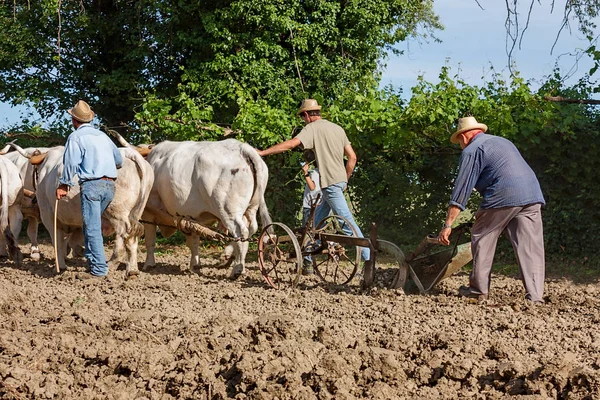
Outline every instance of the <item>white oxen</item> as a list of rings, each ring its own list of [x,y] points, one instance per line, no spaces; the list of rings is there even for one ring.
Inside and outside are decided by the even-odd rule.
[[[30,148],[22,149],[15,146],[19,150],[11,152],[5,154],[5,157],[11,161],[18,169],[23,182],[23,189],[30,191],[35,192],[34,177],[34,166],[28,161],[30,156],[37,152],[46,153],[50,148]],[[30,257],[36,261],[40,259],[40,252],[37,239],[39,220],[39,210],[31,197],[24,196],[22,203],[22,211],[25,217],[28,221],[27,234],[31,244]],[[24,154],[19,153],[20,149]]]
[[[137,257],[138,239],[143,233],[143,228],[139,221],[149,195],[154,178],[153,170],[138,152],[125,148],[119,148],[123,159],[123,165],[118,171],[118,177],[115,183],[115,194],[112,202],[102,216],[102,229],[103,235],[109,235],[115,232],[115,244],[113,254],[108,264],[113,267],[122,261],[126,263],[126,277],[138,274]],[[67,242],[73,233],[82,229],[82,216],[79,184],[75,184],[64,198],[58,202],[57,223],[57,238],[54,237],[54,207],[56,199],[56,189],[63,170],[63,161],[64,146],[49,149],[39,167],[38,180],[36,193],[38,200],[42,222],[51,234],[52,240],[56,240],[57,246],[59,267],[62,271],[66,269],[65,259],[67,252]]]
[[[6,256],[8,247],[8,254],[13,261],[19,266],[22,261],[22,256],[16,239],[21,229],[22,221],[21,205],[23,196],[23,184],[17,168],[13,163],[4,156],[0,155],[0,230],[2,237],[0,244],[0,256]]]
[[[249,145],[234,139],[212,142],[177,142],[165,141],[153,147],[146,158],[154,170],[155,179],[146,210],[143,215],[144,222],[158,222],[156,210],[174,216],[184,216],[207,226],[217,222],[226,229],[229,236],[246,239],[253,235],[258,229],[256,215],[259,211],[263,227],[272,222],[264,200],[264,194],[268,179],[268,168],[256,151]],[[244,272],[244,264],[248,246],[248,241],[233,241],[226,250],[226,255],[233,255],[233,267],[231,277],[236,278]],[[145,267],[155,265],[154,250],[156,235],[156,226],[145,224],[145,238],[147,253]],[[191,251],[190,269],[199,266],[199,256],[198,252],[199,238],[198,234],[184,232],[187,244]],[[173,227],[159,226],[164,236],[171,236],[177,229]]]

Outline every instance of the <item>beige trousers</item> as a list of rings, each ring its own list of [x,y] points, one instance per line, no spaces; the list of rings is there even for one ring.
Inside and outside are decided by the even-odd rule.
[[[498,238],[503,231],[506,233],[513,247],[519,266],[526,293],[526,298],[533,301],[541,301],[543,296],[545,273],[545,261],[543,237],[543,229],[540,204],[533,204],[524,206],[493,209],[479,209],[473,226],[471,239],[473,258],[473,268],[470,278],[470,286],[473,293],[488,294],[490,289],[492,266]]]

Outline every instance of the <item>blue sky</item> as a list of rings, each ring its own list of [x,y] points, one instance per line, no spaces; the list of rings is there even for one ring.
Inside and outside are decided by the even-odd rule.
[[[479,85],[491,79],[490,65],[494,65],[494,70],[508,77],[505,22],[506,16],[505,2],[498,0],[479,0],[482,10],[475,0],[435,0],[434,7],[446,29],[436,33],[443,43],[412,40],[397,47],[405,52],[402,56],[388,58],[381,85],[391,84],[404,88],[405,97],[410,94],[410,88],[415,85],[418,76],[423,74],[427,81],[436,82],[441,67],[447,63],[452,69],[453,74],[458,73],[461,78],[471,85]],[[573,23],[573,29],[563,31],[551,55],[551,49],[561,25],[564,0],[557,0],[554,12],[550,13],[550,0],[543,0],[541,5],[536,1],[532,2],[534,7],[529,27],[522,41],[521,49],[514,49],[513,60],[522,77],[532,82],[534,86],[543,80],[544,76],[551,74],[556,62],[565,73],[575,67],[576,70],[568,83],[574,83],[592,67],[592,62],[584,57],[577,63],[576,56],[572,54],[574,50],[586,48],[587,42],[577,30],[577,26]],[[7,105],[0,103],[0,128],[19,121],[24,108],[12,109]],[[525,23],[527,9],[523,8],[520,12],[521,22]],[[520,0],[527,6],[526,1]]]
[[[479,0],[482,10],[475,0],[435,0],[434,9],[440,17],[445,29],[437,34],[443,43],[413,41],[401,44],[398,48],[404,51],[403,55],[389,59],[383,77],[382,84],[390,84],[403,87],[407,96],[419,77],[421,73],[428,82],[435,82],[442,66],[447,62],[453,71],[469,84],[478,85],[491,79],[490,65],[494,66],[495,72],[501,72],[504,76],[509,77],[505,21],[507,15],[505,2],[498,0]],[[533,86],[551,73],[557,61],[562,71],[567,72],[575,66],[576,71],[568,83],[574,83],[591,68],[592,62],[584,57],[577,63],[576,57],[572,54],[575,49],[584,49],[588,47],[586,39],[577,31],[577,25],[573,24],[572,32],[564,29],[551,55],[552,47],[561,25],[563,13],[564,1],[556,0],[555,11],[551,13],[550,0],[542,0],[542,6],[535,0],[529,26],[523,38],[520,49],[516,48],[513,52],[513,60],[522,77],[532,81]],[[519,10],[521,24],[525,24],[529,1],[520,0],[526,6]]]

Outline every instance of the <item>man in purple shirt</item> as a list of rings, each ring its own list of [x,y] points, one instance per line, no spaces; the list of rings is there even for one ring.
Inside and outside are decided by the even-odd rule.
[[[490,288],[492,265],[498,239],[502,231],[506,233],[513,247],[520,269],[526,292],[526,299],[535,302],[543,302],[543,295],[545,271],[543,229],[541,215],[541,207],[545,202],[536,176],[512,142],[504,138],[485,134],[488,126],[477,122],[474,117],[465,117],[458,120],[457,130],[450,138],[450,142],[460,144],[462,151],[459,163],[459,171],[449,205],[445,223],[439,235],[439,242],[444,245],[449,245],[449,237],[454,221],[465,208],[472,190],[476,189],[483,197],[472,229],[471,242],[473,257],[473,268],[470,276],[469,287],[460,287],[459,295],[480,299],[487,299]]]
[[[85,247],[85,254],[90,272],[77,274],[77,278],[84,279],[107,276],[108,268],[104,251],[101,227],[101,216],[113,199],[118,168],[121,168],[123,160],[119,150],[106,134],[92,127],[90,123],[93,119],[94,113],[85,101],[79,100],[73,109],[68,109],[75,131],[68,137],[63,158],[63,170],[56,193],[57,200],[67,195],[69,190],[74,184],[75,174],[79,180]]]

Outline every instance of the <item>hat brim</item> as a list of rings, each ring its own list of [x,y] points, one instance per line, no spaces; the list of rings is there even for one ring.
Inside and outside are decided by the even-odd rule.
[[[81,122],[85,123],[90,122],[93,120],[94,116],[95,115],[93,111],[91,113],[91,117],[88,119],[81,119],[83,118],[76,116],[77,115],[73,114],[72,109],[70,109],[66,111],[75,119],[80,122]]]
[[[297,115],[298,115],[304,112],[309,111],[319,111],[321,110],[321,106],[317,106],[313,107],[309,107],[298,110]]]
[[[473,125],[465,127],[456,131],[450,138],[450,142],[455,144],[459,143],[458,136],[463,133],[469,131],[473,130],[480,129],[484,132],[486,132],[488,128],[486,124],[478,123]]]

